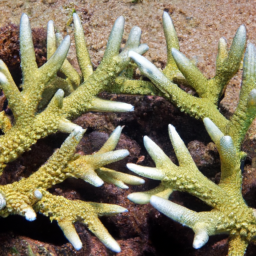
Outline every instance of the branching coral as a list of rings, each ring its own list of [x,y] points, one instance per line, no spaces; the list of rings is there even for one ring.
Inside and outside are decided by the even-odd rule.
[[[163,96],[170,101],[182,111],[194,117],[202,120],[206,117],[210,118],[219,128],[225,134],[231,136],[238,151],[240,151],[240,147],[243,139],[252,121],[255,117],[255,112],[246,107],[248,94],[252,91],[254,84],[250,79],[255,79],[252,73],[248,76],[243,78],[243,86],[241,92],[239,104],[234,114],[230,120],[226,119],[218,110],[218,104],[227,84],[234,74],[238,71],[245,48],[246,38],[246,31],[243,25],[238,29],[233,41],[232,45],[229,51],[227,49],[227,44],[224,38],[220,39],[217,59],[216,64],[216,74],[214,78],[207,80],[194,64],[186,58],[183,54],[178,51],[179,46],[177,36],[170,16],[164,12],[163,19],[164,30],[166,38],[168,58],[167,65],[163,72],[158,69],[145,58],[131,51],[130,56],[137,64],[142,73],[148,77],[159,90],[157,93]],[[176,83],[182,83],[196,90],[197,96],[190,95],[183,91]],[[254,64],[249,64],[248,69],[253,68]],[[249,46],[247,51],[252,51],[252,46]],[[248,58],[252,58],[252,54],[248,53]],[[244,157],[243,152],[240,157]]]
[[[0,114],[0,126],[5,135],[0,135],[0,172],[10,162],[16,159],[40,139],[58,131],[71,133],[65,142],[39,170],[30,176],[14,183],[0,186],[0,216],[5,217],[11,214],[18,214],[31,221],[36,218],[37,211],[56,221],[67,238],[78,251],[82,244],[73,224],[77,222],[84,223],[107,247],[116,252],[120,252],[120,247],[107,231],[98,218],[98,216],[115,214],[127,211],[123,207],[99,203],[85,202],[76,200],[71,201],[61,196],[53,195],[46,190],[63,181],[68,177],[79,178],[97,187],[106,182],[111,183],[121,188],[127,188],[127,184],[137,185],[144,183],[142,179],[106,168],[105,165],[122,159],[128,155],[128,150],[113,151],[121,134],[121,127],[117,127],[103,147],[96,154],[83,156],[75,154],[75,149],[85,130],[69,121],[87,111],[132,111],[133,107],[128,104],[102,100],[96,97],[103,90],[122,93],[161,95],[189,115],[204,120],[205,126],[219,152],[221,160],[221,179],[218,185],[207,179],[197,168],[186,147],[173,126],[169,125],[169,134],[180,166],[175,165],[151,139],[144,137],[145,146],[155,163],[157,168],[145,167],[128,163],[128,168],[140,175],[161,181],[159,186],[150,191],[130,194],[128,199],[141,204],[150,202],[154,207],[174,220],[193,229],[195,233],[193,248],[200,248],[207,242],[210,235],[225,233],[229,233],[229,255],[243,255],[250,241],[256,238],[256,210],[247,206],[241,194],[242,177],[240,167],[241,161],[246,155],[241,150],[241,144],[249,127],[256,115],[256,92],[255,88],[256,76],[256,59],[254,46],[249,43],[244,59],[243,82],[238,106],[231,120],[227,120],[218,110],[218,104],[228,82],[239,69],[245,47],[246,37],[245,27],[241,26],[238,30],[229,51],[225,40],[220,38],[215,77],[209,80],[180,52],[177,35],[169,15],[164,12],[163,21],[168,58],[166,67],[162,72],[140,55],[147,50],[147,46],[140,43],[140,30],[137,26],[132,29],[124,49],[119,54],[124,24],[123,16],[117,19],[111,33],[102,62],[97,69],[93,71],[79,18],[76,14],[73,15],[77,56],[82,76],[72,66],[66,58],[70,43],[69,35],[63,39],[59,33],[55,34],[53,21],[48,22],[47,35],[47,62],[39,69],[36,64],[28,16],[23,15],[21,19],[20,36],[21,62],[23,79],[20,91],[14,82],[5,64],[0,61],[0,83],[14,116],[13,124],[3,110]],[[173,190],[185,191],[199,198],[213,208],[211,211],[197,213],[167,200]],[[132,80],[135,65],[129,61],[130,56],[142,71],[153,83],[141,80]],[[191,96],[178,87],[181,83],[194,89],[198,96]]]
[[[174,104],[190,115],[202,119],[209,134],[219,151],[221,162],[221,178],[220,183],[216,185],[204,176],[197,168],[185,145],[173,126],[169,125],[169,135],[180,166],[175,165],[153,141],[146,136],[144,138],[144,144],[148,152],[156,164],[156,168],[146,167],[133,164],[126,165],[129,169],[142,176],[161,181],[159,186],[149,191],[129,194],[128,198],[134,202],[142,204],[149,202],[158,210],[174,220],[193,229],[195,233],[193,245],[196,249],[201,247],[207,242],[210,235],[225,233],[229,234],[229,255],[244,255],[250,241],[255,240],[256,234],[256,210],[247,206],[241,194],[242,177],[240,166],[245,153],[240,151],[242,142],[249,127],[256,116],[256,91],[255,87],[256,77],[256,58],[254,45],[248,44],[243,63],[243,82],[238,106],[231,120],[227,120],[217,109],[217,104],[226,84],[239,67],[245,44],[245,29],[242,25],[237,32],[229,52],[227,51],[224,39],[220,39],[216,75],[213,79],[207,80],[193,64],[182,54],[176,49],[172,49],[172,58],[169,53],[171,45],[177,47],[177,37],[170,18],[165,12],[164,17],[164,25],[166,37],[172,42],[168,44],[168,64],[163,73],[143,57],[131,52],[130,55],[138,65],[141,71],[159,88],[166,98],[170,99]],[[173,190],[185,191],[199,198],[213,208],[210,212],[195,212],[167,200]],[[186,79],[186,83],[197,91],[198,97],[188,95],[172,82],[179,74],[179,69]]]
[[[209,134],[216,145],[220,155],[221,161],[221,179],[219,184],[217,185],[205,177],[197,168],[184,143],[181,139],[173,126],[169,124],[169,135],[180,166],[176,166],[152,140],[144,136],[144,143],[146,148],[156,165],[156,168],[145,167],[132,164],[127,165],[129,169],[143,176],[157,180],[161,180],[161,185],[157,188],[151,191],[144,193],[136,193],[128,195],[130,199],[138,203],[145,203],[150,197],[150,203],[158,210],[174,220],[193,229],[195,233],[193,247],[197,249],[200,248],[207,242],[210,235],[225,233],[230,234],[229,245],[229,255],[244,255],[249,242],[255,239],[256,235],[256,210],[247,206],[242,196],[241,192],[242,176],[240,168],[240,157],[230,136],[225,136],[209,118],[204,119],[205,126]],[[185,191],[199,198],[213,208],[210,212],[195,212],[184,207],[167,200],[172,190]]]
[[[244,59],[243,80],[239,103],[235,112],[230,121],[228,120],[217,110],[217,102],[225,85],[233,73],[238,70],[244,49],[245,41],[245,29],[243,25],[238,30],[228,55],[223,39],[220,40],[219,48],[219,52],[217,64],[217,70],[223,69],[223,72],[217,71],[215,78],[206,81],[200,72],[183,54],[179,53],[176,49],[172,48],[173,58],[168,55],[169,61],[166,68],[169,69],[172,65],[175,74],[178,76],[177,66],[184,72],[184,77],[189,77],[188,82],[192,79],[192,86],[198,93],[198,97],[187,94],[169,79],[164,73],[172,73],[168,71],[161,72],[151,63],[143,57],[138,55],[134,52],[130,51],[130,56],[136,61],[141,71],[151,79],[159,89],[163,91],[167,97],[171,98],[172,102],[190,115],[202,118],[208,118],[216,120],[216,124],[223,134],[231,136],[237,151],[242,160],[246,153],[240,151],[242,142],[246,132],[254,119],[256,115],[255,106],[255,98],[256,90],[254,89],[256,77],[255,68],[255,47],[251,44],[248,45]],[[177,45],[177,37],[169,15],[164,13],[163,18],[166,37],[170,39],[173,45]],[[220,95],[213,100],[210,95],[214,83],[218,93]],[[156,190],[149,193],[151,194],[158,193],[164,189]],[[222,74],[222,79],[216,78]],[[221,80],[226,83],[217,83]],[[167,192],[166,197],[172,192]],[[202,79],[196,79],[199,75]],[[145,201],[149,201],[148,195]],[[201,94],[198,90],[205,92]],[[178,65],[174,64],[174,59]],[[168,49],[170,48],[170,44],[168,44]]]
[[[122,159],[130,153],[126,150],[121,150],[113,151],[119,139],[122,128],[118,127],[99,151],[93,155],[86,156],[74,155],[75,149],[85,130],[77,128],[68,137],[59,150],[54,153],[45,165],[44,165],[36,172],[29,177],[13,183],[6,185],[0,187],[1,203],[0,215],[6,217],[11,214],[18,214],[24,216],[28,220],[33,221],[36,217],[36,211],[48,216],[52,220],[56,220],[67,238],[77,250],[81,249],[82,244],[74,228],[73,223],[77,221],[84,223],[107,247],[116,252],[120,251],[120,247],[110,235],[98,219],[98,216],[115,214],[126,211],[125,208],[115,205],[77,201],[71,201],[61,196],[55,196],[46,191],[54,185],[59,183],[70,177],[81,178],[97,186],[102,185],[102,180],[98,177],[91,179],[97,175],[93,171],[100,172],[99,176],[104,179],[104,175],[108,176],[106,181],[120,186],[124,182],[135,185],[143,183],[142,179],[127,174],[123,174],[107,169],[101,168],[102,166]]]
[[[74,14],[75,35],[78,61],[82,72],[82,78],[75,70],[65,58],[69,49],[70,39],[67,35],[55,52],[56,44],[53,23],[50,21],[48,25],[47,38],[48,61],[39,69],[36,64],[29,21],[27,16],[23,14],[21,19],[20,30],[21,67],[23,76],[22,91],[20,92],[13,80],[7,68],[3,62],[0,62],[0,82],[8,101],[9,106],[13,113],[15,120],[15,124],[10,128],[10,123],[2,112],[2,118],[1,125],[5,135],[0,137],[0,170],[4,170],[5,164],[16,159],[19,155],[30,148],[39,139],[58,131],[71,132],[75,126],[69,120],[80,115],[86,111],[94,110],[101,111],[132,111],[133,107],[128,104],[102,100],[95,96],[109,83],[119,75],[119,73],[127,67],[129,63],[128,51],[132,49],[142,53],[147,50],[147,45],[140,45],[140,36],[141,32],[138,27],[134,27],[130,34],[130,39],[127,43],[125,48],[119,55],[119,51],[124,27],[124,17],[119,17],[114,24],[103,59],[96,71],[92,72],[92,67],[86,47],[85,41],[81,24],[78,16]],[[57,89],[64,89],[49,102]],[[57,76],[58,69],[66,77],[64,78]],[[63,101],[59,101],[61,97],[64,97]],[[63,91],[67,94],[65,98]],[[41,107],[40,112],[37,107]]]
[[[14,183],[0,186],[0,216],[5,217],[11,214],[17,214],[25,217],[28,221],[33,221],[36,217],[36,211],[48,216],[52,220],[56,220],[67,238],[77,250],[81,249],[82,244],[73,224],[77,221],[84,223],[107,247],[116,252],[120,252],[120,247],[101,223],[97,216],[117,214],[126,211],[123,207],[112,205],[79,201],[70,201],[61,196],[52,195],[47,190],[54,185],[63,182],[67,177],[79,178],[96,186],[100,186],[106,181],[122,188],[128,188],[125,183],[134,185],[145,183],[142,179],[126,174],[120,173],[110,169],[104,168],[105,165],[122,159],[130,153],[126,150],[113,151],[119,139],[122,128],[118,126],[108,140],[98,152],[92,155],[83,156],[74,154],[77,145],[85,131],[79,126],[69,120],[87,111],[93,110],[102,111],[132,111],[133,107],[129,104],[102,100],[96,96],[105,86],[118,76],[120,72],[128,66],[129,62],[128,51],[132,49],[141,54],[147,50],[147,45],[140,45],[140,29],[135,26],[132,30],[125,48],[119,55],[120,47],[124,25],[124,18],[120,17],[116,20],[109,39],[107,48],[103,59],[97,70],[93,72],[84,37],[81,23],[78,16],[74,14],[75,37],[78,61],[82,72],[81,77],[66,59],[71,39],[67,35],[63,40],[59,34],[55,35],[53,21],[48,22],[47,39],[47,56],[48,60],[42,67],[38,68],[36,63],[30,27],[28,18],[24,13],[21,18],[20,33],[21,66],[23,77],[21,92],[16,86],[5,64],[0,60],[0,83],[14,117],[14,124],[2,110],[0,120],[1,129],[5,134],[0,136],[0,169],[2,173],[6,164],[16,159],[40,139],[58,131],[71,133],[64,143],[40,169],[29,177]],[[59,70],[60,76],[56,75]]]

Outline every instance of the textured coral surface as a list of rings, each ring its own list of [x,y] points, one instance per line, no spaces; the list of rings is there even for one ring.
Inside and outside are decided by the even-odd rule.
[[[120,15],[124,15],[126,22],[124,38],[128,39],[128,32],[134,24],[142,28],[142,41],[148,44],[150,49],[145,56],[160,68],[166,65],[166,49],[161,17],[164,10],[171,14],[180,42],[180,49],[191,59],[198,61],[198,66],[209,78],[213,75],[219,37],[223,36],[230,42],[239,25],[246,24],[249,42],[256,43],[256,8],[255,3],[248,1],[199,1],[188,1],[187,5],[179,1],[145,1],[134,5],[130,0],[118,1],[111,0],[91,1],[46,0],[14,1],[1,0],[0,5],[0,58],[4,60],[17,82],[21,77],[19,66],[18,24],[22,11],[30,15],[32,28],[36,28],[33,33],[36,54],[39,65],[45,61],[45,21],[53,19],[60,32],[73,35],[73,27],[70,20],[73,9],[77,11],[82,20],[93,65],[97,67],[106,47],[107,38],[114,20]],[[87,133],[77,149],[87,155],[100,149],[116,125],[126,125],[117,148],[128,149],[131,155],[126,159],[111,165],[111,168],[124,172],[129,172],[125,167],[126,162],[141,163],[146,166],[153,166],[153,163],[143,147],[142,136],[147,135],[159,145],[175,163],[176,159],[167,136],[167,124],[173,124],[186,144],[197,166],[212,181],[218,182],[220,166],[217,150],[211,141],[202,123],[182,113],[161,97],[113,95],[102,93],[101,97],[130,103],[135,106],[135,112],[127,114],[105,113],[88,113],[76,119],[76,123],[87,129]],[[227,255],[227,236],[213,236],[201,250],[192,249],[193,231],[167,218],[149,205],[135,205],[125,197],[132,192],[147,190],[156,186],[157,181],[147,180],[144,186],[132,186],[127,190],[122,190],[106,183],[98,189],[79,180],[69,179],[49,190],[55,195],[62,195],[69,199],[79,199],[87,201],[114,203],[126,208],[130,211],[117,216],[100,218],[121,247],[123,251],[117,255],[138,256],[163,256],[172,255],[182,256]],[[21,217],[13,216],[6,219],[0,219],[0,255],[114,255],[106,248],[86,229],[81,224],[76,224],[76,228],[84,245],[81,251],[75,252],[55,223],[40,215],[36,221],[29,223]],[[41,140],[17,160],[9,164],[0,180],[0,184],[6,184],[28,176],[47,160],[54,150],[60,146],[66,135],[56,134]],[[242,149],[248,153],[243,174],[243,195],[249,206],[256,208],[256,136],[254,124],[248,132]],[[241,76],[241,72],[231,80],[221,103],[221,110],[227,117],[234,112],[238,98]],[[196,211],[209,210],[209,207],[196,198],[185,193],[175,192],[171,195],[173,201]],[[256,245],[250,244],[246,256],[256,254]],[[74,45],[69,54],[70,61],[76,65]],[[4,97],[0,97],[0,109],[5,108]]]

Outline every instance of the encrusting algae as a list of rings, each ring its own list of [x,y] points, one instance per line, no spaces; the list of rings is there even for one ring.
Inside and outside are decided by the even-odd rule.
[[[31,221],[36,218],[36,211],[48,216],[52,220],[56,220],[66,237],[78,251],[82,244],[73,224],[77,222],[84,223],[106,246],[115,252],[120,252],[120,248],[97,217],[104,215],[110,215],[125,212],[125,208],[115,205],[87,202],[77,200],[71,201],[61,196],[54,196],[46,190],[54,185],[62,182],[69,177],[80,178],[97,187],[106,182],[111,183],[121,188],[127,188],[127,184],[137,185],[145,183],[141,178],[117,172],[103,166],[122,159],[130,153],[126,150],[115,150],[122,128],[118,126],[102,148],[96,154],[83,156],[75,154],[75,149],[86,130],[69,121],[87,111],[133,111],[133,107],[129,104],[103,100],[96,96],[103,90],[116,93],[155,95],[163,96],[185,113],[203,121],[206,129],[219,151],[221,162],[221,178],[219,184],[215,184],[203,175],[196,166],[186,147],[173,126],[169,124],[169,135],[180,166],[175,165],[165,153],[148,137],[144,136],[144,144],[148,152],[156,164],[155,168],[130,163],[126,166],[132,171],[142,176],[160,181],[160,185],[151,191],[132,193],[128,197],[131,201],[141,204],[150,203],[158,210],[174,220],[193,229],[195,233],[193,247],[197,249],[207,243],[209,236],[217,234],[229,234],[229,255],[244,255],[248,244],[256,239],[256,209],[248,207],[242,196],[241,189],[242,182],[241,163],[247,154],[241,151],[241,144],[249,127],[256,116],[256,51],[254,45],[248,44],[243,63],[243,80],[239,103],[233,116],[228,120],[218,111],[218,104],[229,81],[239,69],[246,45],[246,31],[243,25],[236,32],[230,51],[224,38],[220,38],[216,67],[216,75],[211,79],[206,79],[192,62],[179,52],[178,38],[171,19],[166,12],[163,16],[163,24],[167,45],[167,66],[162,72],[141,55],[149,49],[146,44],[140,44],[141,31],[137,26],[132,29],[124,49],[119,54],[125,18],[119,17],[114,24],[102,62],[94,72],[92,67],[79,17],[74,12],[73,17],[75,32],[76,52],[82,76],[73,68],[66,58],[70,43],[69,35],[63,39],[59,33],[55,34],[53,21],[48,22],[47,35],[47,62],[39,69],[36,63],[28,17],[24,13],[21,18],[20,33],[21,66],[23,75],[22,92],[18,89],[4,63],[0,61],[0,82],[15,120],[13,124],[3,110],[0,114],[0,125],[4,135],[0,135],[0,170],[4,171],[5,165],[16,159],[40,139],[58,131],[71,133],[62,145],[38,171],[29,176],[11,184],[0,186],[0,216],[5,217],[11,214],[19,214]],[[196,212],[167,200],[174,190],[189,192],[212,207],[212,211]],[[134,80],[134,70],[137,66],[143,74],[152,81]],[[196,96],[189,95],[178,86],[182,84],[192,88],[197,92]],[[131,63],[130,58],[135,62]]]

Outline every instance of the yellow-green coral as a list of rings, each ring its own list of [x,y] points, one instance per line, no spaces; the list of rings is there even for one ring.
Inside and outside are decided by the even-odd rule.
[[[105,165],[122,159],[130,153],[126,150],[119,150],[113,151],[119,139],[121,132],[121,127],[117,127],[108,140],[98,152],[90,156],[86,156],[74,155],[75,149],[85,130],[77,128],[70,135],[63,144],[40,169],[29,177],[14,183],[0,186],[0,216],[5,217],[11,214],[18,214],[24,216],[28,220],[33,221],[36,217],[36,211],[48,216],[52,220],[56,220],[67,238],[77,250],[81,249],[82,245],[73,225],[77,221],[84,223],[107,247],[116,252],[120,251],[120,247],[101,223],[97,216],[117,214],[126,211],[125,208],[115,205],[77,201],[71,201],[61,196],[55,196],[46,191],[54,185],[62,182],[68,177],[80,178],[96,186],[103,185],[102,179],[121,187],[120,183],[127,187],[124,183],[135,185],[145,183],[142,179],[127,174],[123,174],[101,167]],[[98,177],[96,173],[98,169],[102,172]],[[105,173],[110,171],[112,175]],[[106,180],[103,174],[107,177]]]
[[[94,110],[101,111],[132,111],[133,107],[129,104],[103,100],[96,97],[105,87],[109,83],[123,70],[128,66],[129,62],[128,51],[132,49],[141,53],[145,52],[149,48],[145,45],[140,45],[140,36],[141,32],[138,27],[134,27],[130,34],[131,40],[128,41],[123,51],[119,53],[124,26],[124,17],[119,17],[114,24],[102,62],[94,72],[92,72],[92,67],[86,46],[81,24],[78,15],[73,13],[74,20],[75,34],[78,61],[82,74],[82,78],[66,59],[70,43],[70,39],[67,35],[56,50],[57,41],[61,40],[59,35],[55,36],[53,22],[49,21],[47,33],[47,54],[48,60],[42,67],[38,68],[36,64],[31,32],[28,18],[24,13],[21,18],[20,33],[21,64],[23,79],[21,93],[15,84],[7,68],[4,63],[0,60],[0,82],[14,116],[15,122],[11,128],[7,129],[8,125],[6,117],[0,122],[1,126],[5,132],[5,135],[0,137],[0,170],[1,172],[7,163],[14,160],[25,151],[27,150],[39,139],[47,136],[58,131],[71,132],[75,126],[69,120],[78,116],[86,111]],[[57,95],[53,96],[57,89],[63,89]],[[57,76],[58,69],[64,78]],[[60,103],[60,97],[64,98]]]
[[[156,168],[145,167],[132,164],[127,165],[129,169],[143,176],[157,180],[161,180],[161,184],[158,188],[151,191],[130,194],[128,198],[133,201],[139,203],[144,203],[148,201],[158,210],[174,220],[193,229],[195,233],[193,247],[197,249],[202,247],[208,240],[209,236],[217,234],[226,233],[230,234],[229,247],[229,255],[244,255],[246,249],[250,241],[256,239],[256,210],[247,206],[242,196],[241,190],[242,178],[240,167],[240,156],[237,151],[230,136],[225,136],[209,118],[204,119],[205,126],[209,134],[216,145],[220,155],[221,163],[221,179],[218,185],[206,178],[197,168],[185,145],[172,125],[169,125],[169,135],[180,166],[175,165],[154,142],[147,137],[144,137],[144,143],[146,148],[156,165]],[[167,200],[172,190],[185,191],[199,198],[213,208],[211,211],[198,213]]]
[[[28,17],[24,14],[21,19],[20,39],[21,45],[21,64],[23,76],[22,91],[19,91],[4,63],[0,61],[0,83],[16,120],[12,124],[4,111],[0,113],[0,126],[4,134],[0,138],[0,170],[3,170],[6,164],[14,160],[40,139],[58,131],[71,133],[60,149],[56,151],[46,164],[29,177],[14,183],[0,186],[0,216],[5,217],[11,214],[19,214],[31,221],[36,218],[36,211],[48,216],[52,220],[56,220],[67,238],[78,251],[83,246],[74,227],[74,222],[78,221],[85,224],[107,247],[116,252],[120,252],[120,247],[107,231],[97,217],[120,213],[127,210],[119,206],[79,201],[71,201],[63,197],[53,195],[46,190],[70,177],[79,178],[95,186],[100,186],[105,182],[111,183],[121,188],[127,188],[127,184],[142,184],[143,180],[130,175],[120,173],[102,166],[121,159],[128,155],[128,150],[113,151],[118,141],[122,128],[118,127],[103,147],[96,154],[83,156],[74,154],[75,149],[85,130],[69,121],[87,111],[132,111],[133,107],[129,104],[106,101],[96,97],[103,90],[124,93],[162,95],[186,113],[194,117],[203,119],[206,127],[220,154],[222,174],[220,184],[216,185],[199,172],[185,146],[173,127],[169,125],[169,134],[180,165],[175,166],[156,144],[145,136],[144,144],[156,164],[156,168],[144,167],[128,163],[128,168],[143,176],[162,181],[158,187],[146,192],[129,194],[129,199],[137,203],[150,203],[160,211],[175,220],[193,229],[195,233],[193,248],[199,248],[207,242],[210,235],[225,233],[230,234],[229,255],[243,255],[250,241],[256,238],[256,210],[248,207],[244,201],[241,192],[242,175],[240,169],[240,162],[245,154],[239,150],[245,134],[256,114],[255,68],[256,64],[255,50],[253,45],[249,44],[244,61],[243,84],[237,109],[231,120],[227,120],[218,110],[218,102],[228,82],[238,70],[245,47],[246,35],[245,26],[238,29],[229,52],[223,37],[219,42],[219,48],[216,66],[216,76],[208,81],[193,64],[182,54],[178,51],[179,45],[174,27],[168,14],[164,12],[163,19],[164,31],[166,36],[168,61],[166,67],[162,72],[140,55],[147,50],[147,45],[140,45],[140,30],[137,26],[132,29],[124,49],[119,54],[124,24],[123,16],[117,19],[111,33],[103,60],[97,69],[93,70],[79,18],[74,12],[73,16],[77,56],[81,72],[81,76],[71,65],[66,58],[70,42],[69,36],[63,38],[59,33],[55,34],[53,21],[48,22],[47,35],[47,63],[38,69],[36,63]],[[167,200],[173,190],[186,191],[212,206],[212,211],[197,213]],[[147,76],[154,84],[141,80],[132,80],[135,64],[129,62],[129,56],[134,60],[143,74]],[[190,96],[176,85],[184,84],[193,88],[198,96]]]
[[[245,153],[241,151],[241,144],[249,127],[256,116],[256,90],[255,86],[256,76],[256,53],[254,45],[248,44],[243,63],[243,79],[239,102],[234,114],[229,121],[218,111],[217,106],[220,97],[228,81],[238,69],[243,53],[246,39],[244,26],[239,27],[229,53],[226,48],[226,43],[224,39],[220,39],[216,68],[216,76],[208,81],[189,60],[175,48],[170,50],[171,46],[178,48],[177,37],[170,18],[166,12],[163,17],[164,21],[164,27],[167,40],[172,40],[168,46],[168,63],[166,69],[162,72],[143,57],[131,52],[129,54],[139,67],[142,73],[148,77],[164,95],[168,99],[183,111],[192,116],[202,119],[209,134],[215,143],[220,155],[221,163],[221,179],[218,185],[206,178],[197,168],[185,145],[173,126],[169,125],[169,135],[180,166],[176,166],[152,140],[145,135],[144,144],[148,152],[156,164],[155,168],[145,167],[134,164],[126,164],[129,169],[142,176],[161,181],[159,186],[149,191],[133,193],[128,196],[131,201],[141,204],[150,202],[155,208],[174,220],[193,229],[195,233],[193,248],[200,248],[207,242],[210,235],[229,233],[229,255],[243,256],[250,241],[254,241],[256,237],[256,209],[248,207],[242,196],[241,190],[242,182],[242,176],[240,166]],[[199,198],[213,208],[211,211],[198,213],[167,200],[173,190],[187,192]],[[198,97],[192,96],[183,91],[174,83],[175,77],[180,76],[179,71],[183,74],[187,85],[191,86],[197,93]]]
[[[240,147],[245,134],[256,115],[254,110],[247,105],[247,97],[254,87],[255,75],[252,71],[255,65],[252,61],[252,46],[248,47],[247,59],[245,59],[249,66],[243,76],[243,84],[240,96],[239,104],[234,114],[230,120],[224,117],[218,110],[218,104],[227,84],[232,77],[239,69],[246,43],[246,31],[243,25],[239,27],[232,43],[230,50],[228,51],[226,42],[224,38],[219,39],[219,45],[218,54],[216,62],[216,75],[211,79],[207,79],[187,57],[178,51],[179,47],[178,39],[170,16],[166,12],[163,15],[163,24],[167,45],[167,55],[168,55],[166,68],[162,72],[146,59],[132,51],[128,54],[136,63],[142,73],[149,78],[153,83],[143,81],[145,85],[143,88],[141,81],[130,80],[125,82],[131,86],[126,92],[131,92],[146,94],[151,90],[151,94],[157,94],[163,96],[170,101],[182,111],[196,118],[203,120],[203,118],[208,117],[215,123],[224,134],[232,136],[236,149],[240,151]],[[178,84],[184,84],[196,90],[197,96],[193,96],[188,94],[179,87]],[[139,86],[139,91],[133,90],[132,86],[136,87],[136,82]],[[156,88],[152,89],[152,83],[154,84]],[[245,156],[241,151],[241,157]]]
[[[20,35],[21,66],[23,78],[21,87],[22,91],[16,86],[5,64],[0,59],[0,85],[8,101],[8,105],[14,116],[13,124],[3,110],[0,114],[0,127],[4,133],[0,138],[0,171],[2,172],[6,164],[16,159],[40,139],[58,131],[71,133],[62,145],[39,170],[29,176],[11,184],[0,186],[0,216],[5,217],[11,214],[17,214],[23,216],[30,221],[36,220],[36,212],[39,212],[57,221],[65,236],[77,250],[81,249],[82,244],[73,224],[78,221],[85,224],[107,247],[116,252],[120,252],[120,247],[97,217],[104,215],[110,215],[128,211],[124,208],[116,205],[78,201],[78,200],[71,201],[63,197],[50,194],[47,190],[54,185],[62,182],[68,177],[79,178],[96,186],[101,186],[105,181],[122,188],[128,188],[127,184],[137,185],[144,183],[143,179],[130,175],[121,173],[104,167],[105,165],[122,159],[130,153],[126,149],[114,151],[123,128],[117,127],[108,140],[99,151],[91,155],[82,156],[75,153],[76,147],[85,132],[82,128],[69,120],[87,111],[93,110],[102,111],[132,111],[134,107],[129,104],[102,100],[96,97],[99,92],[129,65],[128,51],[132,49],[142,53],[147,50],[147,45],[140,45],[140,28],[134,27],[130,34],[130,40],[123,51],[119,53],[124,26],[124,18],[120,17],[116,20],[109,39],[107,48],[103,60],[95,72],[93,70],[87,49],[79,17],[75,13],[73,14],[77,55],[82,76],[73,68],[66,58],[70,43],[69,35],[62,40],[61,35],[54,33],[54,25],[52,21],[48,22],[47,35],[47,61],[42,67],[38,68],[36,63],[31,31],[27,15],[23,14],[21,18]],[[58,76],[57,71],[63,74]]]
[[[18,214],[24,216],[28,220],[33,221],[36,217],[36,211],[48,216],[52,220],[56,220],[67,238],[77,250],[81,249],[82,244],[73,225],[77,221],[84,223],[107,247],[114,251],[120,251],[120,247],[101,223],[97,216],[116,214],[126,211],[125,208],[115,205],[77,201],[71,201],[61,196],[54,196],[46,190],[70,177],[81,178],[97,186],[102,185],[97,182],[102,180],[92,173],[106,164],[114,162],[124,158],[130,153],[126,150],[111,151],[116,147],[122,129],[118,127],[99,152],[91,156],[86,156],[74,155],[75,149],[85,130],[81,129],[77,129],[70,134],[59,150],[54,153],[47,163],[29,177],[7,185],[0,186],[1,205],[0,216],[5,217],[11,214]],[[117,175],[116,181],[123,182],[135,185],[142,184],[144,180],[127,174],[120,174],[122,179],[118,179],[118,172],[110,170]],[[96,164],[94,159],[98,159]]]

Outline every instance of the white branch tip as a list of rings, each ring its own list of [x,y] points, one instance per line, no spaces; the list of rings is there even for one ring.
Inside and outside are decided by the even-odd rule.
[[[227,41],[225,37],[221,37],[219,40],[219,43],[220,47],[226,49],[227,45]]]
[[[6,201],[3,195],[0,193],[0,210],[2,210],[6,205]]]
[[[91,179],[93,182],[92,186],[93,184],[95,187],[99,187],[103,185],[104,183],[104,181],[97,176],[96,178],[96,176]]]
[[[164,172],[163,171],[156,168],[142,166],[130,163],[129,163],[126,165],[128,169],[134,172],[139,175],[156,180],[162,180],[165,176]]]
[[[62,98],[64,97],[64,91],[62,89],[58,89],[56,93],[55,92],[55,97]]]
[[[30,221],[34,221],[36,219],[36,215],[35,211],[31,208],[27,208],[25,211],[25,216],[26,220]]]
[[[175,60],[177,64],[183,65],[187,65],[191,64],[192,66],[192,63],[190,61],[185,55],[175,48],[172,48],[172,51],[171,49],[173,57]]]
[[[38,198],[36,199],[41,200],[43,195],[42,195],[41,191],[37,190],[35,190],[34,193],[35,198]]]
[[[54,22],[51,20],[50,20],[47,25],[47,36],[49,36],[49,34],[53,36],[55,36],[54,31]]]
[[[145,204],[149,203],[151,195],[141,192],[135,192],[137,193],[132,193],[127,196],[128,199],[133,202],[137,204]]]
[[[24,13],[21,15],[20,24],[21,26],[25,26],[23,25],[27,26],[29,24],[29,20],[28,16]]]
[[[73,13],[73,20],[75,27],[76,30],[80,29],[78,30],[82,29],[81,21],[80,20],[79,16],[75,13]]]
[[[212,139],[215,143],[218,143],[218,139],[219,141],[224,135],[219,129],[211,120],[212,119],[206,118],[204,118],[203,121],[206,129],[208,133]]]
[[[104,183],[104,182],[95,172],[91,170],[89,173],[89,171],[80,177],[82,179],[86,182],[87,182],[96,187],[99,187],[103,185]]]
[[[245,25],[242,24],[242,26],[241,24],[237,31],[237,34],[239,34],[239,37],[246,37],[246,29]]]
[[[76,250],[80,250],[82,247],[82,243],[80,239],[78,234],[77,233],[75,228],[71,222],[65,221],[64,222],[60,221],[61,222],[58,222],[59,227],[60,227],[68,241],[71,243]]]
[[[134,111],[134,106],[133,106],[130,104],[121,102],[117,102],[109,100],[104,100],[97,97],[94,97],[91,102],[91,106],[87,109],[91,111],[110,112],[130,112]]]
[[[168,27],[169,29],[170,27],[174,28],[174,26],[171,18],[169,14],[167,14],[169,13],[164,11],[163,13],[163,17],[162,17],[164,25]]]
[[[115,162],[121,160],[129,155],[129,151],[126,149],[119,149],[121,150],[117,150],[108,152],[102,154],[102,162],[108,161],[111,162]],[[105,163],[102,164],[105,165]]]
[[[123,28],[124,26],[125,20],[123,16],[120,16],[116,19],[115,24],[114,26],[118,25],[118,26]]]
[[[184,146],[183,144],[184,144],[182,140],[176,130],[174,126],[170,124],[168,126],[169,136],[173,145],[177,146],[175,147]]]
[[[104,241],[104,243],[106,246],[107,247],[114,252],[118,253],[121,252],[121,249],[118,243],[112,238],[113,239],[109,239],[109,241]]]
[[[0,84],[8,84],[8,81],[6,77],[3,73],[0,73]]]
[[[220,140],[220,144],[221,150],[220,154],[225,157],[230,158],[230,157],[235,158],[236,156],[236,149],[233,143],[233,141],[231,137],[229,136],[223,136]],[[228,160],[230,160],[229,158]]]
[[[148,60],[144,57],[134,51],[129,51],[128,56],[135,61],[142,73],[151,77],[151,76],[155,75],[153,76],[161,75],[158,73],[161,73],[155,65],[154,65]],[[163,76],[162,74],[161,76]]]
[[[73,246],[75,249],[76,250],[78,251],[79,250],[82,248],[82,243],[79,237],[77,240],[75,237],[72,239],[72,243],[70,240],[70,242]]]
[[[187,221],[188,219],[192,219],[194,218],[193,213],[194,215],[194,212],[182,206],[163,198],[156,196],[152,195],[150,200],[150,204],[159,211],[168,217],[186,226],[189,226],[187,225]]]
[[[136,43],[134,42],[139,43],[140,38],[141,34],[141,30],[138,26],[134,26],[131,30],[126,44],[128,46],[131,44]]]
[[[205,245],[208,241],[209,240],[209,236],[206,229],[200,229],[202,230],[198,230],[195,234],[193,242],[193,248],[198,249]]]

